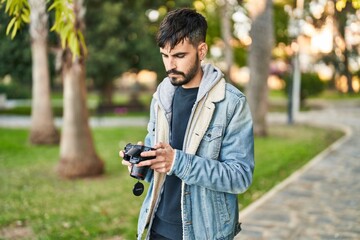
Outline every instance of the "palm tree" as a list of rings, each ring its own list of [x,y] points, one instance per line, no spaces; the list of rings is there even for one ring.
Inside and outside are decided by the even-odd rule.
[[[33,144],[55,144],[59,143],[59,134],[54,124],[53,112],[52,112],[50,96],[50,82],[48,60],[47,42],[48,30],[48,16],[46,10],[46,4],[45,0],[29,0],[30,10],[30,29],[32,58],[32,77],[33,81],[32,90],[32,106],[31,119],[30,142]]]
[[[60,161],[57,168],[58,173],[61,177],[70,178],[93,176],[102,174],[104,170],[104,166],[103,162],[96,153],[88,121],[89,115],[86,101],[85,66],[84,49],[80,49],[80,55],[75,57],[69,49],[65,49],[63,59],[63,66],[62,70],[64,87],[64,105],[63,126],[60,147]],[[83,0],[74,1],[73,9],[75,14],[75,32],[83,31],[84,27],[84,16]]]

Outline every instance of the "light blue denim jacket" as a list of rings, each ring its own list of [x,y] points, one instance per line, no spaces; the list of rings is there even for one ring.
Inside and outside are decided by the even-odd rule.
[[[226,239],[232,239],[241,230],[238,218],[238,205],[237,194],[245,192],[251,184],[254,167],[254,144],[251,113],[245,97],[238,89],[225,82],[223,75],[219,69],[210,64],[202,65],[204,73],[199,89],[198,95],[190,117],[185,136],[183,151],[176,150],[175,157],[171,170],[167,174],[174,174],[182,180],[182,191],[181,202],[183,229],[183,239],[199,240]],[[171,116],[171,104],[175,88],[166,77],[159,85],[151,103],[150,118],[148,126],[148,133],[145,139],[145,145],[152,146],[159,141],[168,142]],[[146,180],[150,182],[149,189],[141,209],[138,224],[138,239],[149,238],[149,233],[145,229],[150,229],[154,215],[160,199],[165,176],[156,172],[149,171]]]

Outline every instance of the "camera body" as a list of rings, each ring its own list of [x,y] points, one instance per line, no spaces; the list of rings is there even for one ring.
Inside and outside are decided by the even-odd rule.
[[[147,160],[155,158],[153,157],[142,157],[140,154],[145,151],[151,151],[156,149],[149,147],[141,145],[137,145],[129,143],[125,146],[124,151],[124,160],[130,162],[132,165],[131,169],[130,176],[135,178],[139,180],[144,180],[144,179],[149,168],[149,167],[146,166],[142,167],[138,167],[134,164],[137,164],[141,162]]]

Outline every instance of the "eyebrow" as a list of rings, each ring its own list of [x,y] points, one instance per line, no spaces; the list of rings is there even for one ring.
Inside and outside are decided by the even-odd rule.
[[[178,53],[171,54],[169,55],[173,56],[184,55],[188,54],[188,52],[176,52]],[[164,55],[168,56],[169,54],[167,54],[160,50],[160,53]]]

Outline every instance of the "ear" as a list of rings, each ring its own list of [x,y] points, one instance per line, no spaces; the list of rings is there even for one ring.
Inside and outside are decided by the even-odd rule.
[[[198,47],[199,57],[201,61],[204,60],[207,54],[208,49],[208,45],[205,42],[201,42],[203,43],[200,43]]]

